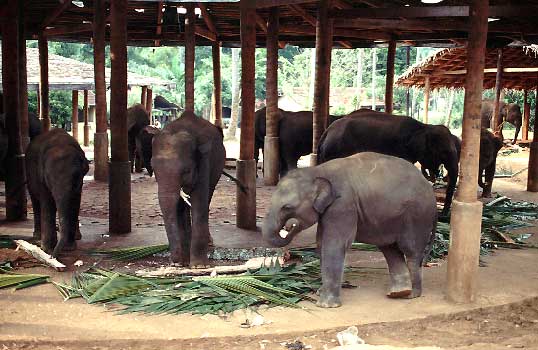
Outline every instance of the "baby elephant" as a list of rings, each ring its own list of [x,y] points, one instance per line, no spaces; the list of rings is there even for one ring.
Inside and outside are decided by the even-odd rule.
[[[27,182],[34,213],[34,238],[41,239],[41,246],[44,251],[57,257],[63,249],[75,250],[78,231],[78,219],[84,175],[88,172],[89,168],[88,162],[83,151],[76,140],[62,129],[53,129],[48,132],[40,135],[31,141],[27,149],[26,156]],[[56,210],[59,214],[60,228],[60,240],[57,239],[56,230]]]
[[[282,179],[272,197],[269,210],[263,222],[262,230],[264,239],[273,246],[286,246],[295,235],[316,223],[318,244],[321,248],[321,263],[322,285],[318,307],[340,307],[340,287],[343,273],[345,252],[354,241],[377,245],[385,256],[391,277],[391,285],[388,297],[417,297],[422,294],[421,269],[423,260],[430,250],[433,242],[437,219],[436,202],[432,187],[415,166],[403,159],[371,152],[367,152],[329,161],[319,166],[295,170]]]

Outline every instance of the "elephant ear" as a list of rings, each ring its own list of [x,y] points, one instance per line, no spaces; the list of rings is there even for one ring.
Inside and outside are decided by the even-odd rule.
[[[333,191],[331,183],[327,179],[319,177],[314,180],[315,190],[315,197],[313,203],[313,207],[320,215],[332,204],[336,197]]]
[[[412,158],[411,161],[419,161],[424,159],[428,146],[427,129],[423,129],[411,135],[406,145],[408,155]]]

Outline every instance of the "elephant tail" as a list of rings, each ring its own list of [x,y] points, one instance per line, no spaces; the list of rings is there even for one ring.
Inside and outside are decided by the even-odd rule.
[[[234,182],[239,187],[242,192],[246,194],[247,192],[246,186],[243,184],[236,178],[230,174],[223,170],[222,173],[224,175]]]
[[[431,232],[430,238],[425,248],[424,253],[422,264],[423,266],[428,262],[437,234],[437,230],[438,214],[436,210],[435,217],[433,228]]]

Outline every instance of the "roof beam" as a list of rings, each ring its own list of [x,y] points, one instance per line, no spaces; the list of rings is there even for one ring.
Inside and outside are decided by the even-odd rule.
[[[44,36],[54,36],[58,35],[71,34],[89,32],[93,32],[93,25],[90,23],[84,23],[86,24],[82,24],[73,26],[67,26],[57,27],[46,29],[45,28],[42,32]]]
[[[157,36],[161,34],[162,32],[163,11],[163,1],[159,1],[157,5],[157,17],[156,34]],[[160,46],[160,40],[155,40],[154,44],[156,45],[154,46]]]
[[[259,8],[265,8],[277,6],[294,4],[309,3],[317,2],[320,0],[257,0],[256,3],[256,7]]]
[[[256,14],[256,22],[258,27],[266,34],[267,34],[267,21],[262,17],[258,14]],[[286,44],[285,42],[281,41],[279,41],[278,44],[279,48],[281,49],[285,48]]]
[[[205,4],[200,2],[198,2],[198,6],[200,9],[202,16],[203,19],[208,29],[216,35],[218,36],[218,32],[214,23],[214,21],[211,15],[207,10],[207,8]]]
[[[214,42],[217,41],[217,35],[213,32],[207,29],[197,25],[195,25],[195,34],[199,36],[203,37]]]
[[[61,0],[59,5],[44,19],[40,26],[40,29],[43,30],[57,19],[71,4],[71,0]]]
[[[389,40],[392,38],[388,33],[379,31],[364,31],[364,32],[353,30],[347,29],[343,29],[335,28],[333,32],[334,36],[346,37],[359,39],[376,40]],[[310,26],[300,25],[292,25],[280,24],[280,32],[284,33],[302,35],[315,35],[315,28]]]
[[[386,30],[416,30],[429,32],[433,31],[456,30],[461,30],[466,31],[469,25],[462,20],[428,20],[384,19],[355,18],[357,19],[339,19],[335,25],[336,27],[343,28],[371,29],[382,28]]]
[[[415,18],[438,17],[469,17],[469,6],[428,6],[426,7],[398,7],[376,8],[333,9],[329,13],[330,17],[339,19],[346,18],[368,18],[372,19],[379,18]],[[489,6],[489,16],[494,17],[517,17],[521,16],[526,17],[534,17],[538,9],[538,5],[517,6],[510,5],[506,6]]]

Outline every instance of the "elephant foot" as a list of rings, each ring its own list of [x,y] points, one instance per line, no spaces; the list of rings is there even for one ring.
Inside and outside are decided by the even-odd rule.
[[[211,266],[209,263],[209,258],[208,260],[207,255],[199,257],[191,257],[189,266],[193,269],[199,269],[210,268]]]
[[[80,229],[78,228],[77,227],[75,234],[75,239],[77,240],[81,240],[82,236],[81,235]]]
[[[409,295],[405,296],[405,298],[410,299],[416,298],[421,296],[421,290],[412,290],[412,291]]]
[[[391,291],[388,292],[387,295],[390,298],[405,298],[409,297],[412,293],[412,290],[408,289],[407,290]]]
[[[172,263],[172,265],[179,266],[188,266],[188,263],[186,264],[183,259],[183,257],[181,253],[171,251],[170,259]]]
[[[482,198],[490,198],[492,197],[491,192],[483,192],[482,194]]]
[[[325,308],[333,308],[340,307],[342,304],[339,297],[333,295],[327,294],[322,292],[322,293],[319,299],[316,304],[318,307]]]
[[[393,279],[391,287],[387,294],[388,298],[405,298],[411,295],[413,291],[411,284],[408,277],[397,276],[393,276]]]
[[[64,245],[63,250],[66,251],[73,251],[77,249],[77,245],[76,241],[72,241],[74,242],[68,242]]]

